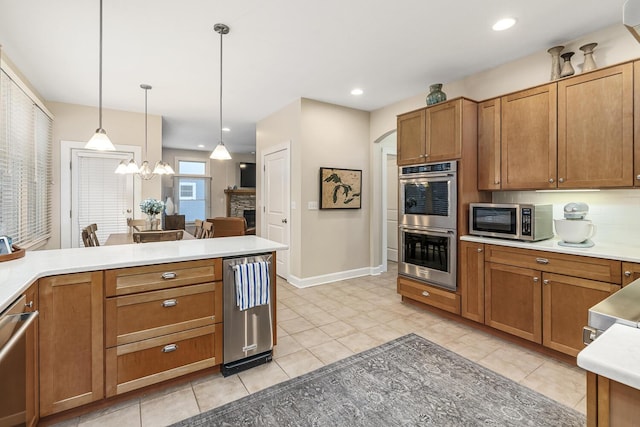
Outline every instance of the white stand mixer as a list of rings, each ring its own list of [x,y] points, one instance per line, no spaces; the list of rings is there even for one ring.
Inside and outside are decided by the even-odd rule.
[[[582,202],[574,203],[573,202],[564,206],[564,219],[554,219],[556,233],[560,238],[558,245],[563,246],[581,248],[588,248],[594,246],[594,242],[589,239],[596,233],[596,226],[589,220],[585,219],[589,209],[588,205]]]

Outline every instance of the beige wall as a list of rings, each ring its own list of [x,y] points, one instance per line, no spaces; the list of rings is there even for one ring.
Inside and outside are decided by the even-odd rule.
[[[226,216],[226,200],[224,190],[227,186],[239,185],[240,181],[240,172],[239,163],[244,162],[255,162],[255,155],[244,153],[230,153],[233,159],[229,160],[214,160],[209,158],[210,152],[191,150],[186,150],[170,149],[168,148],[163,150],[163,160],[168,163],[178,172],[176,158],[187,159],[191,159],[209,162],[209,171],[211,178],[210,196],[211,198],[211,208],[207,217],[210,218],[220,216]],[[173,179],[169,177],[163,177],[162,186],[162,196],[164,201],[167,196],[173,196]]]
[[[55,116],[53,127],[52,167],[53,175],[52,194],[53,204],[52,221],[53,225],[52,236],[44,249],[54,249],[60,247],[60,196],[61,192],[60,183],[60,141],[87,141],[93,134],[98,126],[98,109],[94,107],[54,102],[46,102],[46,106]],[[103,109],[103,126],[114,145],[136,145],[144,147],[144,113],[137,113]],[[148,115],[148,152],[146,158],[152,164],[161,159],[162,123],[162,116]],[[148,181],[142,181],[142,197],[161,198],[161,186],[159,177]],[[140,179],[136,177],[136,184],[141,183]]]

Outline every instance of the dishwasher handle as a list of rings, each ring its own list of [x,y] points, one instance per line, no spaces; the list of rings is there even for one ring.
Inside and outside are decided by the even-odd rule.
[[[15,333],[14,333],[0,350],[0,363],[13,347],[26,332],[29,327],[35,320],[38,317],[39,313],[37,310],[32,312],[28,312],[7,316],[12,318],[16,318],[16,322],[24,322]]]

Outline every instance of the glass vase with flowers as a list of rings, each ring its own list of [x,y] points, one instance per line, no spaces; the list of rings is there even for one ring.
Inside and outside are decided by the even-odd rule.
[[[144,200],[140,203],[140,207],[141,211],[147,215],[146,224],[146,230],[159,230],[159,219],[157,219],[157,215],[163,212],[165,206],[164,202],[155,199],[149,198]]]

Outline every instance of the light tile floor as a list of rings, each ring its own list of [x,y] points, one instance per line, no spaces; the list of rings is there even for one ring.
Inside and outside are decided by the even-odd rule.
[[[278,279],[278,345],[274,348],[274,362],[225,378],[218,374],[161,392],[144,396],[58,424],[60,426],[157,426],[166,425],[211,409],[273,385],[409,333],[413,332],[555,400],[584,413],[586,409],[584,372],[580,368],[562,363],[470,327],[403,303],[396,291],[397,264],[389,262],[389,271],[381,275],[352,279],[304,289],[298,289],[282,280]]]

